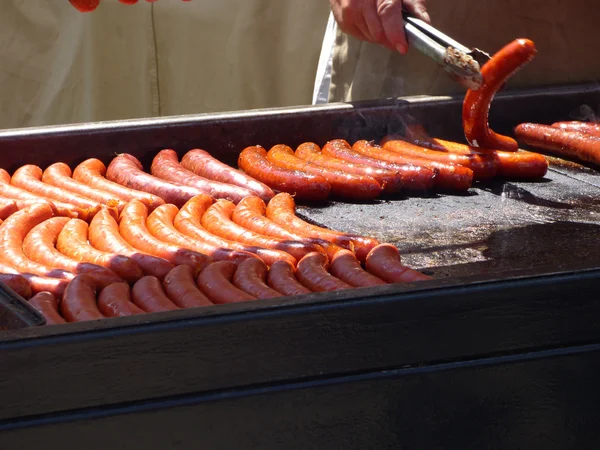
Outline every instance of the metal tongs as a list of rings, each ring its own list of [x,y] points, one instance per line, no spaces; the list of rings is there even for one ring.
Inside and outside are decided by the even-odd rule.
[[[490,55],[476,48],[469,49],[425,22],[411,16],[405,10],[404,15],[406,33],[409,44],[437,62],[449,75],[453,79],[468,89],[477,90],[483,85],[483,79],[481,72],[481,66],[490,59]]]

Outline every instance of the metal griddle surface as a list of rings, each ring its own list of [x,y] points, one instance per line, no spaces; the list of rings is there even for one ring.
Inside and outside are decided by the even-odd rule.
[[[501,272],[539,267],[541,273],[588,263],[600,267],[600,248],[597,244],[600,227],[600,172],[571,163],[553,159],[550,170],[544,180],[536,182],[521,182],[497,180],[477,184],[465,195],[437,194],[385,199],[372,204],[352,204],[333,201],[322,207],[299,206],[298,214],[317,224],[335,229],[373,236],[399,246],[408,265],[428,271],[437,277],[488,275],[492,278],[502,278]],[[462,141],[461,112],[462,98],[430,98],[424,97],[370,102],[179,117],[5,131],[0,133],[0,166],[12,171],[24,163],[33,163],[44,167],[58,160],[74,165],[89,157],[97,157],[108,163],[117,152],[134,153],[148,168],[154,155],[163,148],[173,148],[181,155],[192,148],[204,148],[223,161],[235,165],[239,153],[245,146],[258,144],[268,147],[280,143],[296,146],[303,142],[312,141],[322,145],[329,139],[344,138],[351,142],[360,139],[379,139],[387,134],[401,131],[408,120],[422,123],[433,136]],[[581,106],[600,104],[600,88],[595,85],[577,85],[543,89],[502,93],[495,98],[490,114],[490,123],[497,132],[511,134],[513,127],[522,122],[548,123],[576,118]]]
[[[564,268],[584,262],[600,262],[600,188],[560,173],[553,168],[541,182],[495,181],[477,184],[468,194],[460,196],[439,194],[428,197],[415,197],[385,200],[372,204],[351,205],[345,203],[333,202],[325,207],[300,207],[299,213],[311,222],[346,231],[370,235],[397,245],[403,254],[404,261],[412,267],[421,268],[437,277],[474,275],[547,266],[555,268]]]

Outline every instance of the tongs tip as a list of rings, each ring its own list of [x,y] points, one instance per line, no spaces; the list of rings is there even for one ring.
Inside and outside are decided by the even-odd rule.
[[[444,57],[444,68],[451,76],[453,78],[469,89],[476,90],[482,86],[483,80],[480,69],[480,64],[473,56],[453,47],[447,47]]]

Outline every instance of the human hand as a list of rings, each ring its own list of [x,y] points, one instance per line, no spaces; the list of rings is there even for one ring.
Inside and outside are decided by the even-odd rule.
[[[430,18],[426,10],[426,0],[330,0],[331,7],[334,16],[341,30],[359,39],[383,45],[394,51],[404,54],[408,51],[408,45],[404,28],[404,22],[402,14],[403,8],[416,17],[429,23]]]
[[[100,0],[69,0],[72,5],[81,12],[90,12],[96,9],[100,5]],[[118,0],[122,3],[130,5],[138,3],[138,0]],[[158,0],[145,0],[148,2],[154,2]],[[192,1],[190,0],[181,0],[184,1]]]

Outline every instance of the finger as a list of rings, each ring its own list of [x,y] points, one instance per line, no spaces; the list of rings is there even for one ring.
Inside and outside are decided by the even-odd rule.
[[[339,27],[343,32],[353,36],[358,39],[363,40],[368,40],[368,36],[364,32],[369,30],[363,21],[363,27],[364,31],[360,29],[355,20],[355,9],[349,0],[330,0],[331,9],[334,17]]]
[[[428,23],[431,23],[431,20],[426,8],[426,4],[425,0],[404,0],[404,7],[409,13],[417,18],[422,20]]]
[[[362,3],[362,15],[368,31],[369,41],[389,46],[390,45],[386,38],[381,21],[378,14],[375,2],[371,1],[366,1]],[[391,47],[394,51],[395,48]]]
[[[376,0],[377,12],[382,24],[384,33],[387,40],[396,50],[402,54],[406,53],[408,49],[408,45],[404,28],[404,22],[402,12],[403,2],[399,0]]]

